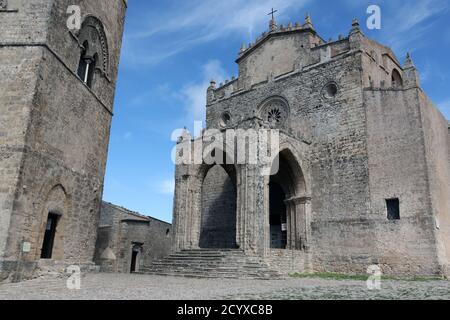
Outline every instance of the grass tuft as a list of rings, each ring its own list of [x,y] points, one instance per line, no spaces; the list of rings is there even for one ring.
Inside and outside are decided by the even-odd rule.
[[[338,280],[343,280],[366,281],[369,277],[369,275],[361,274],[351,274],[329,273],[320,273],[322,272],[314,273],[302,273],[296,272],[289,275],[294,278],[308,278],[315,279]],[[420,282],[445,280],[445,278],[438,276],[415,276],[411,277],[393,276],[386,275],[381,277],[382,280],[410,281],[416,281]]]

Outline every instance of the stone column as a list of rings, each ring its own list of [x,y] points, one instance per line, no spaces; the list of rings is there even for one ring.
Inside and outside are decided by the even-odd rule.
[[[270,181],[270,177],[266,176],[264,180],[264,186],[263,184],[264,192],[264,200],[263,204],[264,208],[263,210],[264,218],[264,250],[263,255],[265,256],[269,255],[271,248],[271,244],[270,223],[270,185],[269,187]]]
[[[294,238],[293,229],[295,219],[291,213],[291,205],[289,201],[285,201],[286,211],[286,216],[287,236],[287,249],[292,249],[293,239]]]
[[[310,223],[311,225],[310,216],[310,209],[311,197],[307,196],[302,196],[295,199],[297,209],[297,213],[301,224],[298,224],[298,236],[297,247],[299,250],[303,250],[307,249],[308,245],[308,241],[310,240]]]
[[[303,203],[305,215],[305,233],[304,250],[308,252],[310,247],[312,238],[311,225],[312,218],[311,205],[311,196],[307,196],[303,198]]]
[[[174,201],[174,206],[173,210],[174,214],[173,219],[173,237],[172,250],[175,252],[185,248],[185,240],[186,235],[185,231],[186,217],[186,207],[188,192],[188,181],[189,177],[182,166],[176,168],[175,188]]]
[[[243,166],[239,169],[239,173],[238,204],[238,214],[237,241],[241,248],[251,254],[258,254],[263,255],[264,253],[266,234],[265,230],[266,226],[265,219],[265,207],[264,203],[265,199],[264,195],[266,191],[264,185],[265,181],[265,177],[260,175],[257,166],[248,164]]]
[[[310,230],[310,197],[303,196],[301,197],[296,197],[285,200],[287,210],[288,224],[288,249],[299,250],[303,250],[305,247],[309,238]]]
[[[189,174],[189,166],[178,166],[176,170],[176,180],[174,200],[174,210],[173,227],[174,231],[173,250],[177,251],[185,249],[195,249],[199,247],[199,240],[201,221],[201,179],[197,176]]]
[[[244,238],[245,228],[244,230],[245,222],[245,209],[243,204],[245,198],[242,192],[245,190],[245,186],[243,183],[245,180],[242,173],[244,168],[240,166],[236,168],[236,197],[237,195],[236,202],[236,243],[239,248],[244,249]]]
[[[187,243],[187,249],[199,249],[199,245],[201,229],[202,209],[202,178],[198,176],[191,176],[188,190],[189,196],[186,210],[188,215],[188,219],[186,225],[186,232],[188,236]]]
[[[298,227],[300,219],[297,215],[298,214],[297,205],[294,198],[291,198],[284,201],[286,206],[287,228],[288,228],[287,233],[287,249],[293,250],[298,249],[296,245],[298,241]]]
[[[255,253],[262,257],[264,256],[267,250],[266,245],[268,237],[270,242],[269,217],[269,212],[268,214],[269,207],[266,205],[269,203],[268,178],[267,176],[262,175],[261,168],[256,165],[253,171],[253,183],[251,188],[253,196],[253,208],[254,212],[253,215],[254,219],[252,233]]]

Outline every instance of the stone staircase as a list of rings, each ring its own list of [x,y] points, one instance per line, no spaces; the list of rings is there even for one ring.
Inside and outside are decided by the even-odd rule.
[[[149,266],[142,268],[139,273],[170,276],[177,276],[197,278],[218,278],[241,279],[261,279],[268,280],[283,279],[282,275],[276,271],[269,268],[267,264],[257,257],[245,256],[244,251],[235,249],[219,249],[215,250],[205,249],[198,249],[196,250],[184,250],[173,254],[163,259],[155,261]]]

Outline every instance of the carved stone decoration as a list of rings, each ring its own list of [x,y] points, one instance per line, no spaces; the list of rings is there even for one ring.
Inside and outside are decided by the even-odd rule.
[[[109,52],[107,39],[103,24],[101,22],[99,19],[93,16],[86,17],[78,34],[78,39],[81,45],[86,41],[88,41],[90,54],[92,57],[96,52],[100,57],[100,61],[101,63],[98,67],[106,74],[108,74],[109,68]]]
[[[280,128],[285,125],[289,115],[289,108],[286,101],[279,97],[274,97],[265,102],[261,108],[260,115],[264,122],[271,128]]]
[[[7,0],[0,0],[0,9],[7,9],[8,4]]]

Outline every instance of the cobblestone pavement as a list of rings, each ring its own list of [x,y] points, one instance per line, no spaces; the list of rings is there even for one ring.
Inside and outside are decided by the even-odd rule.
[[[200,299],[360,299],[450,299],[450,282],[444,281],[382,281],[380,290],[368,290],[364,281],[310,279],[291,279],[271,281],[253,280],[193,279],[144,275],[106,274],[88,274],[81,279],[81,290],[69,290],[66,286],[66,279],[38,279],[15,284],[6,284],[0,285],[0,300],[11,299],[53,299],[57,300],[78,299],[87,300],[104,299],[108,300],[113,299],[127,300],[132,299],[179,299],[183,300]]]

